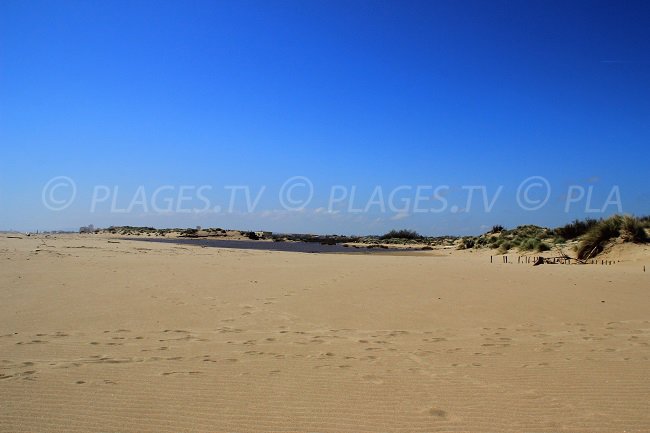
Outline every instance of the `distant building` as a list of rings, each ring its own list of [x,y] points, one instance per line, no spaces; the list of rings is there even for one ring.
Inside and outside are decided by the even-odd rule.
[[[93,224],[89,224],[91,225],[80,227],[79,232],[80,233],[94,233],[94,231],[95,229]]]
[[[268,231],[258,231],[254,232],[257,237],[261,239],[270,239],[272,236],[272,232]]]

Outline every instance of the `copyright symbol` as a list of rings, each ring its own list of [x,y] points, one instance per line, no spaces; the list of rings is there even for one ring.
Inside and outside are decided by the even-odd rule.
[[[71,205],[76,196],[77,190],[75,182],[70,178],[66,176],[58,176],[49,180],[44,186],[42,190],[42,204],[48,209],[54,211],[62,211]]]
[[[531,176],[520,183],[517,190],[516,199],[519,206],[523,209],[529,211],[537,210],[543,207],[549,200],[551,193],[551,187],[547,179],[541,176]],[[544,198],[536,198],[538,194],[534,194],[531,198],[530,192],[535,189],[541,189]]]
[[[280,203],[285,210],[302,210],[309,204],[313,197],[314,189],[312,182],[307,177],[301,176],[295,176],[285,181],[280,189],[279,198]],[[306,189],[306,197],[299,191],[305,189]],[[294,191],[298,188],[298,192]]]

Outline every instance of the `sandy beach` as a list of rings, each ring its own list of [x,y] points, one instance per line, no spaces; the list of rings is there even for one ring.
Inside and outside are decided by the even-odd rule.
[[[533,266],[489,262],[489,255],[457,251],[433,251],[413,256],[385,255],[313,254],[223,249],[73,235],[44,238],[0,238],[0,432],[252,432],[289,431],[338,432],[645,432],[650,426],[649,334],[648,296],[650,277],[635,260],[611,266]]]

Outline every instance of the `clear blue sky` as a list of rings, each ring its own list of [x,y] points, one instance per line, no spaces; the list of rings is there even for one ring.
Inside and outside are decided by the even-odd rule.
[[[647,168],[650,155],[650,2],[484,1],[211,1],[2,1],[0,11],[0,228],[26,230],[68,228],[90,223],[100,225],[204,226],[337,233],[379,233],[392,228],[412,228],[427,234],[474,234],[495,223],[557,225],[579,217],[616,213],[618,206],[608,206],[602,214],[584,211],[601,208],[616,185],[624,213],[650,214],[650,185]],[[357,186],[355,208],[364,208],[376,186],[383,189],[385,202],[391,190],[401,185],[447,186],[448,209],[435,213],[393,212],[371,205],[367,212],[347,212],[348,202],[337,203],[334,212],[326,212],[333,185]],[[248,213],[238,197],[235,212],[152,212],[150,195],[164,184],[177,190],[182,186],[210,185],[210,206],[228,207],[227,185],[249,185],[253,195],[266,185],[257,207]],[[308,177],[314,186],[314,197],[301,212],[284,211],[277,197],[284,181],[298,175]],[[531,176],[544,176],[552,187],[548,204],[535,211],[522,210],[515,200],[519,182]],[[47,210],[42,201],[43,186],[56,175],[72,178],[78,190],[73,203],[62,211]],[[149,210],[137,204],[128,212],[111,212],[108,200],[89,210],[96,185],[118,186],[116,202],[124,210],[142,185]],[[485,185],[489,198],[503,185],[493,209],[487,213],[476,195],[474,206],[467,210],[463,186]],[[564,199],[571,184],[593,190],[590,205],[577,200],[566,213]],[[62,200],[64,187],[51,194]]]

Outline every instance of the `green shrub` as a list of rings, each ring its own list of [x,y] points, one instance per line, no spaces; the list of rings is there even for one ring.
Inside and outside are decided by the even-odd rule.
[[[547,236],[549,230],[545,228],[534,225],[522,225],[524,226],[519,226],[512,230],[506,232],[503,234],[511,235],[516,237],[525,238],[542,238]]]
[[[641,225],[634,217],[623,217],[619,215],[615,215],[605,220],[601,220],[584,234],[577,250],[578,259],[585,259],[593,257],[603,251],[606,245],[611,239],[619,237],[625,221],[625,231],[624,240],[626,236],[630,242],[637,238],[640,243],[644,239],[645,231],[641,235],[636,228]]]
[[[650,215],[647,216],[639,217],[638,216],[638,221],[646,228],[650,228]]]
[[[404,239],[419,240],[423,237],[415,231],[409,230],[403,229],[405,230],[392,230],[385,234],[379,237],[383,240],[386,239]]]
[[[499,247],[499,252],[503,253],[501,254],[508,252],[513,246],[511,242],[509,241],[504,241]]]
[[[519,246],[520,250],[527,251],[531,251],[536,250],[538,249],[541,242],[539,239],[533,238],[528,238],[523,241]]]
[[[484,237],[477,237],[475,241],[475,246],[478,247],[483,247],[487,245],[488,244],[488,240]]]
[[[474,248],[476,243],[476,242],[475,238],[467,237],[462,239],[458,247],[458,249],[467,249]]]
[[[553,230],[554,234],[568,240],[574,239],[586,233],[600,221],[593,219],[588,218],[582,221],[577,219],[571,223]]]
[[[537,247],[537,251],[540,252],[548,251],[552,248],[549,245],[544,242],[540,242]]]
[[[620,233],[624,241],[628,242],[632,242],[639,243],[648,241],[648,237],[643,224],[640,220],[634,217],[628,215],[622,216],[621,222]]]

